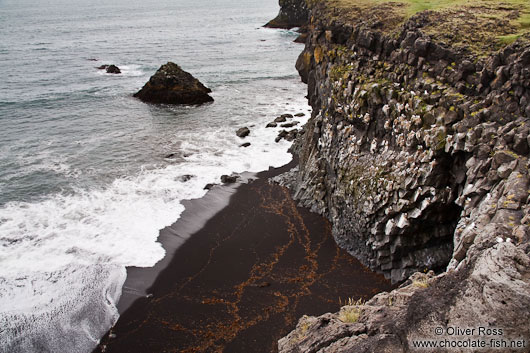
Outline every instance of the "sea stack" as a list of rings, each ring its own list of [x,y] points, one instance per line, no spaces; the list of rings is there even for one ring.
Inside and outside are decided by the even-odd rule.
[[[144,102],[153,103],[178,104],[195,105],[213,101],[213,98],[208,95],[211,91],[189,73],[181,69],[181,67],[171,61],[166,64],[161,66],[140,91],[133,95]]]

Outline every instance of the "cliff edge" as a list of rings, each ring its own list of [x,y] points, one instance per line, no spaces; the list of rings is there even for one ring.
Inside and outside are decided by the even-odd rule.
[[[530,5],[520,1],[478,1],[468,4],[456,1],[434,2],[367,0],[342,0],[310,1],[298,0],[309,8],[306,45],[296,64],[303,81],[308,84],[308,98],[314,113],[293,147],[300,160],[299,168],[278,179],[290,188],[300,204],[326,216],[332,222],[335,241],[364,263],[402,285],[391,293],[381,293],[366,303],[352,301],[338,313],[300,319],[295,331],[279,341],[280,352],[400,352],[413,350],[423,340],[448,340],[449,349],[464,350],[465,346],[450,346],[466,339],[489,345],[466,348],[510,351],[530,347],[530,206],[530,161]],[[501,338],[511,346],[492,347]],[[454,328],[471,329],[455,333]],[[430,347],[425,351],[446,351]]]

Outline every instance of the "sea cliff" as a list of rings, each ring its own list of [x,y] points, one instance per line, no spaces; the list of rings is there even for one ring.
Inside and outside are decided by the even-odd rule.
[[[501,329],[503,339],[524,339],[528,348],[530,335],[529,157],[530,99],[530,36],[528,32],[529,5],[516,1],[500,3],[479,1],[472,6],[454,4],[437,8],[416,2],[352,1],[344,0],[310,1],[299,0],[308,9],[306,46],[296,64],[303,81],[308,84],[308,98],[314,113],[292,148],[300,162],[297,168],[277,179],[289,187],[300,204],[327,217],[331,222],[335,241],[368,266],[403,285],[389,293],[382,293],[365,303],[351,302],[337,313],[302,318],[293,332],[279,341],[279,352],[412,351],[418,339],[446,339],[448,327],[477,328],[469,337],[484,341],[491,338],[478,328]]]

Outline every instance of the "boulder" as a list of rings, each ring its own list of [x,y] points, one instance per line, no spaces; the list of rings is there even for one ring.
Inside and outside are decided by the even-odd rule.
[[[221,182],[225,184],[235,183],[237,181],[238,177],[239,176],[235,176],[223,175],[221,177]]]
[[[185,174],[186,175],[182,175],[179,177],[179,181],[184,182],[186,182],[190,180],[194,177],[193,175]]]
[[[286,123],[279,125],[282,127],[289,128],[294,126],[300,123],[296,121],[292,122]]]
[[[243,138],[249,135],[250,134],[250,130],[246,127],[242,127],[236,131],[236,135],[241,138]]]
[[[170,62],[161,66],[155,74],[150,79],[139,92],[133,95],[145,102],[154,103],[177,104],[195,105],[213,101],[213,98],[208,95],[211,91],[189,73],[183,70],[175,63]]]
[[[115,65],[111,64],[106,67],[106,71],[107,73],[116,74],[121,74],[121,70]]]

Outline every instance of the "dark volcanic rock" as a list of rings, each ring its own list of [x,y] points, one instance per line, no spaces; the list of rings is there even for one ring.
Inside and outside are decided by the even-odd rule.
[[[277,117],[277,118],[273,121],[277,123],[280,122],[284,122],[286,121],[286,117],[282,115],[282,116]]]
[[[289,131],[285,130],[281,130],[275,140],[275,142],[279,142],[282,139],[284,139],[288,141],[293,141],[297,136],[299,131],[296,129],[294,129]]]
[[[236,135],[242,138],[245,137],[247,137],[250,133],[250,129],[247,127],[242,127],[236,131]]]
[[[150,79],[139,92],[137,92],[134,96],[145,102],[155,103],[178,104],[200,104],[213,101],[213,98],[208,95],[211,91],[189,73],[183,70],[175,63],[169,62],[161,67]]]
[[[286,123],[279,125],[282,127],[289,128],[294,126],[300,123],[296,121],[292,122]]]
[[[510,44],[479,59],[472,52],[425,35],[427,17],[435,12],[425,11],[396,28],[392,35],[383,34],[367,19],[357,16],[355,21],[341,19],[342,12],[318,2],[311,10],[311,27],[304,52],[299,56],[296,66],[306,84],[313,113],[291,149],[298,155],[298,169],[286,174],[282,184],[290,187],[298,203],[329,218],[336,242],[370,267],[396,282],[407,281],[402,287],[389,293],[381,293],[365,304],[350,302],[337,313],[301,319],[297,329],[279,342],[279,353],[320,352],[410,352],[418,340],[450,339],[446,333],[437,337],[435,327],[497,327],[503,329],[503,338],[530,337],[530,243],[530,139],[528,135],[530,128],[530,43],[526,40]],[[451,22],[458,16],[467,17],[463,12],[454,12]],[[288,137],[283,131],[277,140]],[[450,96],[443,92],[459,92]]]
[[[307,5],[305,1],[293,0],[278,0],[281,7],[280,11],[276,18],[267,23],[264,27],[275,28],[284,28],[289,29],[295,27],[299,27],[307,24],[309,17],[309,11]]]
[[[247,142],[242,144],[238,147],[248,147],[252,144],[250,142]]]
[[[190,180],[195,176],[192,175],[187,174],[180,176],[179,179],[181,182],[186,182]]]
[[[272,128],[277,127],[277,123],[273,122],[271,122],[267,124],[266,127],[268,128]]]
[[[106,71],[107,73],[116,74],[121,74],[121,70],[115,65],[111,64],[106,67]]]
[[[237,181],[238,177],[239,176],[235,176],[223,175],[221,177],[221,182],[226,184],[229,183],[235,183]]]
[[[241,128],[236,131],[236,135],[241,138],[243,138],[249,135],[250,134],[250,130],[246,127],[242,127],[244,128]]]

